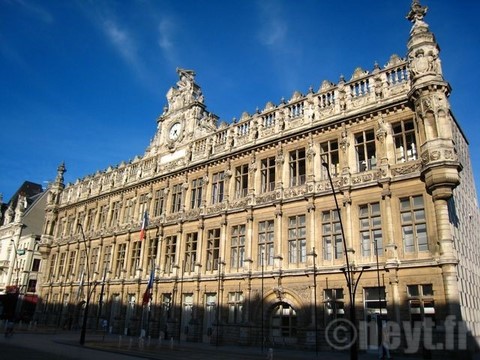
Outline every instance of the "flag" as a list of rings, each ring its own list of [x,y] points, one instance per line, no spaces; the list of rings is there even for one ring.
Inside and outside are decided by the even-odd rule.
[[[143,216],[140,233],[140,240],[142,241],[145,237],[146,227],[147,229],[148,223],[148,215],[147,211],[145,211]]]
[[[154,278],[154,269],[153,266],[150,275],[149,281],[147,285],[147,287],[143,295],[143,297],[142,306],[147,305],[152,297],[152,293]]]

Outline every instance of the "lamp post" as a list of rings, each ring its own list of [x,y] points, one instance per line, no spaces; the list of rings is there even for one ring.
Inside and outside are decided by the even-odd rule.
[[[309,255],[313,257],[313,276],[314,298],[314,318],[315,340],[315,350],[317,357],[318,355],[318,329],[317,308],[317,293],[316,272],[316,259],[317,255],[315,249],[315,247],[313,247],[312,252],[307,255]]]
[[[86,256],[85,264],[87,271],[87,281],[86,279],[87,287],[87,294],[85,304],[84,314],[82,323],[80,339],[80,343],[82,346],[85,344],[85,340],[87,323],[88,315],[90,300],[96,285],[96,281],[91,288],[90,282],[89,259],[89,248],[87,245],[83,227],[81,223],[77,223],[77,225],[80,229],[85,248],[85,258]]]
[[[322,156],[322,166],[325,167],[331,188],[341,229],[342,239],[346,262],[346,266],[340,269],[344,274],[347,284],[349,294],[350,308],[350,319],[352,328],[350,343],[350,360],[358,360],[358,351],[357,353],[358,341],[355,308],[355,295],[357,286],[362,274],[370,266],[363,266],[357,279],[354,278],[355,269],[351,266],[349,261],[348,252],[344,230],[341,214],[336,195],[330,171],[329,164]]]
[[[218,279],[217,300],[217,323],[216,344],[217,348],[219,344],[220,320],[220,315],[222,303],[221,300],[220,291],[223,290],[222,280],[223,276],[221,268],[221,265],[227,265],[223,262],[222,262],[221,258],[218,258]]]

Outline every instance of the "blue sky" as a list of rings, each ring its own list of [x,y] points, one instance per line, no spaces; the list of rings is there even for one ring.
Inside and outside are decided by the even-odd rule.
[[[122,1],[0,0],[0,191],[7,202],[24,180],[45,184],[55,178],[57,166],[64,160],[67,168],[66,183],[143,154],[155,132],[156,120],[166,103],[165,93],[177,82],[176,66],[195,70],[197,81],[202,88],[208,109],[227,122],[240,117],[243,111],[251,113],[271,101],[278,104],[282,97],[289,99],[295,90],[305,93],[311,85],[316,91],[324,79],[336,82],[342,74],[349,78],[357,66],[371,71],[376,60],[382,67],[393,53],[405,56],[410,23],[405,19],[411,0],[322,1],[318,0],[208,0],[128,0]],[[476,17],[480,10],[480,2],[476,0],[452,1],[421,0],[429,9],[426,19],[440,46],[444,76],[454,89],[450,98],[453,111],[469,140],[474,172],[480,185],[480,132],[479,79],[480,32]]]

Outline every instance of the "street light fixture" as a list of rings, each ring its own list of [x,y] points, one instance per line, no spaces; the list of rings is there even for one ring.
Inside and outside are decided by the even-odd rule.
[[[335,190],[332,179],[328,162],[322,157],[322,166],[325,167],[331,188],[335,203],[337,213],[340,224],[342,239],[346,262],[346,266],[340,269],[344,274],[347,284],[349,294],[350,308],[350,319],[352,328],[350,343],[350,360],[358,360],[358,351],[357,353],[358,341],[356,320],[355,307],[355,295],[358,283],[364,271],[371,267],[367,266],[363,266],[357,279],[355,280],[354,276],[356,271],[349,261],[348,252],[344,230],[341,214],[337,199]]]
[[[87,325],[88,314],[91,297],[96,286],[96,282],[93,283],[93,288],[91,285],[90,280],[89,247],[88,248],[85,236],[83,227],[81,223],[77,223],[77,225],[80,229],[83,241],[85,247],[86,263],[85,265],[87,270],[87,281],[86,279],[87,287],[87,294],[85,304],[84,314],[82,323],[80,339],[80,344],[83,345],[85,344],[86,329]]]

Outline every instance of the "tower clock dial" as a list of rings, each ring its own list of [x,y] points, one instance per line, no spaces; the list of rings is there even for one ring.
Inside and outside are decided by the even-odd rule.
[[[176,122],[170,127],[168,135],[170,140],[174,141],[178,139],[180,136],[182,128],[180,122]]]

